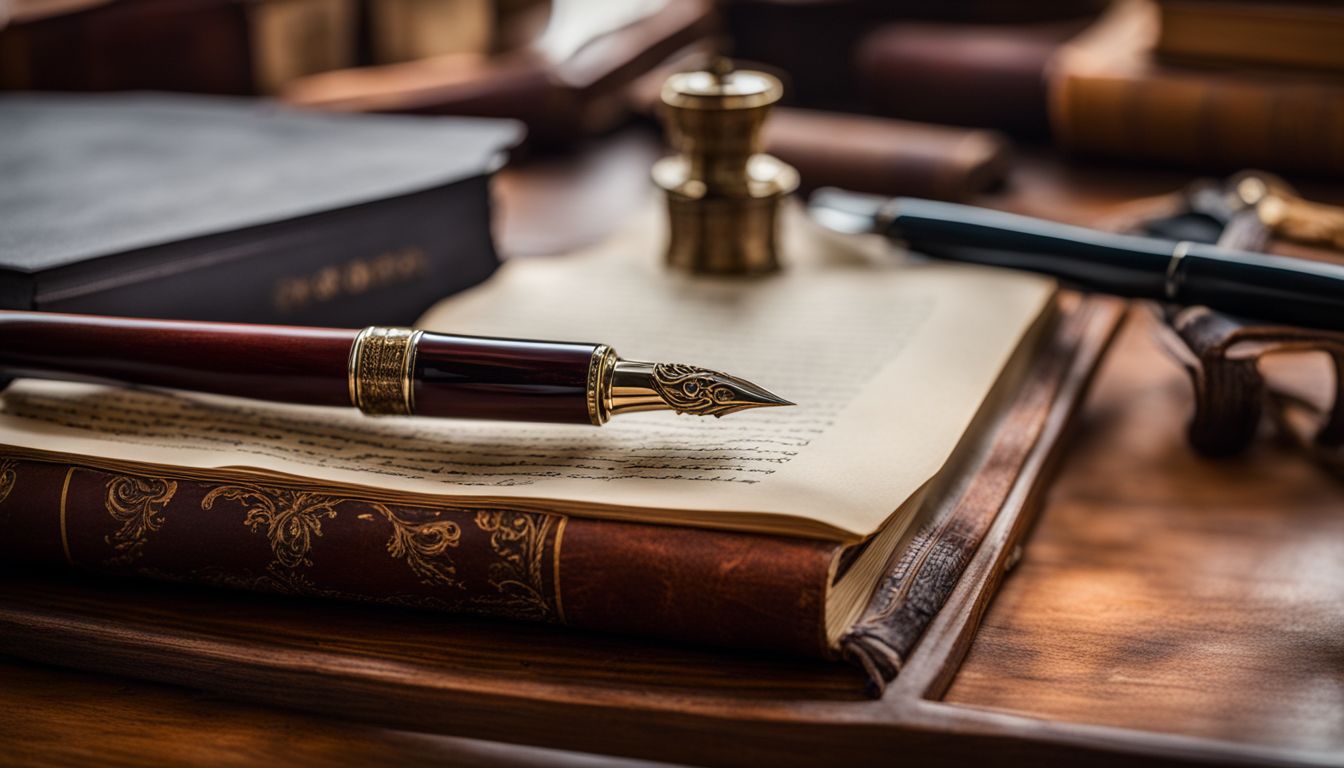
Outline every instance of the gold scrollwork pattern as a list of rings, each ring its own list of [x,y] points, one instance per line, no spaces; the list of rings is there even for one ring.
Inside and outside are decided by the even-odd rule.
[[[202,509],[211,509],[218,499],[228,499],[246,507],[243,523],[255,533],[265,529],[274,558],[268,569],[279,581],[274,586],[294,583],[284,570],[313,565],[311,556],[315,539],[321,537],[323,520],[335,520],[340,506],[360,503],[352,499],[280,488],[251,485],[228,485],[216,487],[202,499]],[[435,519],[423,521],[410,520],[383,504],[370,503],[366,506],[385,519],[393,528],[385,549],[391,557],[404,561],[423,584],[433,586],[462,586],[455,580],[456,566],[445,554],[449,548],[458,546],[462,533],[456,521]],[[360,514],[360,519],[373,519],[368,515]],[[295,589],[308,592],[312,589]]]
[[[17,461],[13,459],[0,459],[0,503],[3,503],[8,497],[15,486],[17,478]]]
[[[517,618],[537,620],[558,620],[558,613],[552,600],[546,597],[544,589],[543,563],[548,535],[558,518],[548,515],[496,510],[479,510],[475,516],[475,523],[480,530],[490,534],[490,547],[499,560],[488,567],[489,581],[499,594],[499,598],[480,598],[478,602],[489,606],[492,612],[502,613]]]
[[[374,504],[370,506],[391,524],[393,531],[386,547],[392,557],[404,560],[424,585],[461,586],[455,579],[456,569],[452,561],[442,556],[449,547],[458,547],[461,535],[460,526],[453,520],[432,520],[420,522],[408,521],[399,516],[390,508],[380,504]]]
[[[119,529],[103,539],[117,554],[105,561],[106,566],[127,565],[139,559],[150,534],[158,530],[164,521],[163,511],[178,489],[177,482],[161,478],[130,476],[113,476],[106,484],[105,509],[120,525]]]
[[[678,414],[710,415],[719,416],[734,412],[758,403],[743,400],[729,382],[735,380],[725,374],[685,364],[668,364],[660,363],[654,365],[652,383],[654,389],[665,402]]]
[[[264,526],[277,565],[289,568],[313,565],[310,556],[313,539],[322,535],[322,518],[333,519],[336,515],[336,507],[347,500],[334,497],[286,489],[244,485],[223,485],[213,489],[202,499],[202,508],[208,510],[221,498],[238,502],[247,508],[243,522],[254,534]]]

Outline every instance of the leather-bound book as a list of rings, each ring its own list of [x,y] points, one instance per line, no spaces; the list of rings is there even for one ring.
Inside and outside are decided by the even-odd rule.
[[[1039,277],[976,267],[902,263],[900,256],[818,231],[796,210],[785,219],[786,271],[755,282],[703,279],[664,272],[659,210],[651,210],[624,233],[585,255],[507,262],[490,282],[432,308],[417,325],[464,334],[602,340],[627,355],[693,360],[750,375],[799,405],[709,422],[667,412],[634,414],[602,428],[363,416],[349,409],[291,406],[209,396],[19,379],[0,395],[0,563],[67,564],[124,575],[563,623],[575,627],[826,658],[848,654],[893,671],[956,580],[997,507],[991,490],[1012,488],[1021,451],[997,463],[987,445],[1034,446],[1058,383],[1022,385],[1057,365],[1044,362],[1058,317],[1055,285]],[[864,620],[876,587],[920,533],[938,546],[913,557],[904,573],[920,573],[926,558],[940,590],[916,591],[915,615],[895,610],[912,585],[894,586]],[[928,525],[941,503],[961,490],[976,463],[1001,471],[965,508],[978,523],[955,517]],[[895,611],[901,623],[892,641],[884,623]]]
[[[994,131],[925,124],[870,116],[835,113],[784,107],[773,111],[763,131],[765,150],[797,168],[804,190],[833,186],[874,194],[915,196],[942,200],[963,201],[1003,183],[1012,161],[1009,140]]]
[[[1024,139],[1043,139],[1049,135],[1046,71],[1062,45],[1086,26],[1085,19],[1033,24],[971,25],[901,22],[879,27],[863,38],[854,55],[859,87],[865,106],[874,113],[907,120],[996,129]]]
[[[531,40],[519,47],[490,54],[465,51],[394,63],[332,71],[296,80],[280,96],[293,105],[336,111],[367,112],[399,112],[500,117],[522,120],[528,127],[530,139],[562,143],[610,129],[627,118],[625,91],[634,80],[687,46],[705,38],[715,30],[711,3],[705,0],[663,3],[557,4],[545,27]]]
[[[922,0],[731,0],[721,3],[727,31],[733,43],[733,55],[742,60],[764,63],[788,73],[790,103],[812,108],[856,111],[866,98],[862,57],[856,55],[867,35],[885,25],[909,22],[947,22],[950,29],[960,25],[1002,25],[1010,33],[1014,26],[1096,16],[1107,0],[1048,0],[1025,2],[1018,0],[956,0],[948,3]],[[946,66],[954,66],[967,55],[976,58],[974,50],[939,57]],[[937,33],[945,27],[921,23],[916,27]],[[924,121],[919,116],[892,113],[892,116]]]
[[[356,0],[119,0],[115,2],[49,2],[18,0],[11,25],[0,30],[0,90],[108,91],[149,89],[238,95],[274,92],[300,77],[357,63]]]
[[[1267,69],[1262,71],[1183,68],[1158,62],[1152,53],[1160,30],[1155,6],[1137,0],[1118,4],[1110,15],[1060,54],[1050,76],[1051,116],[1055,134],[1064,147],[1079,153],[1218,171],[1230,171],[1250,167],[1336,178],[1344,174],[1344,82],[1330,75]]]
[[[372,59],[378,63],[392,63],[453,54],[482,54],[493,50],[496,33],[496,8],[492,0],[378,0],[365,4]]]
[[[486,278],[497,264],[490,228],[488,178],[520,135],[521,127],[511,122],[467,119],[307,114],[265,103],[222,97],[118,94],[96,95],[31,94],[0,97],[0,307],[85,313],[256,322],[351,325],[410,322],[434,301]]]
[[[1344,6],[1334,0],[1292,0],[1284,2],[1269,0],[1159,0],[1160,26],[1157,51],[1160,56],[1176,61],[1210,65],[1260,65],[1309,68],[1344,74]]]

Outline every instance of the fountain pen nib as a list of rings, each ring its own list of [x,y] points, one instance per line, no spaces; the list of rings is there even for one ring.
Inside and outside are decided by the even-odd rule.
[[[668,406],[679,414],[712,415],[716,417],[757,407],[790,406],[794,404],[746,380],[716,371],[683,364],[659,364],[653,366],[653,388]]]

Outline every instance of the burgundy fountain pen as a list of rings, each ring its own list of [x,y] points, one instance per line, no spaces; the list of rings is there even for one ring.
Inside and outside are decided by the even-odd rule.
[[[103,382],[160,387],[300,404],[355,407],[370,415],[403,415],[601,425],[616,414],[665,409],[687,414],[720,416],[755,407],[793,405],[758,386],[730,375],[683,364],[650,363],[622,360],[607,345],[456,336],[403,328],[377,327],[354,330],[117,318],[40,312],[0,311],[0,376]]]

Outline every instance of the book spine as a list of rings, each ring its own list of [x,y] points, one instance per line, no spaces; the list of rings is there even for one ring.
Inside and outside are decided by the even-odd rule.
[[[875,114],[912,121],[997,129],[1019,138],[1038,141],[1049,136],[1046,79],[1047,68],[1061,46],[1083,26],[1082,20],[1040,25],[969,26],[906,22],[882,26],[865,37],[854,55],[856,73],[865,104]]]
[[[62,312],[178,319],[350,327],[375,324],[410,324],[434,302],[482,281],[499,265],[489,228],[488,176],[480,176],[420,192],[226,233],[91,260],[77,267],[39,275],[31,306],[25,308]]]
[[[0,559],[12,566],[57,565],[178,582],[494,616],[656,637],[679,642],[770,650],[814,656],[826,655],[823,607],[836,544],[810,540],[609,521],[483,506],[401,504],[353,496],[348,490],[298,486],[274,478],[199,479],[186,470],[115,470],[0,453]]]
[[[1224,0],[1162,0],[1157,6],[1160,18],[1160,32],[1155,50],[1160,57],[1174,61],[1216,66],[1259,65],[1274,67],[1317,69],[1337,74],[1344,71],[1344,9],[1335,4],[1302,2],[1278,3],[1255,0],[1246,3]]]
[[[240,95],[255,93],[252,48],[244,4],[233,0],[197,0],[188,2],[43,3],[9,4],[35,6],[22,14],[17,6],[14,23],[0,31],[0,90],[59,90],[78,91],[159,90]],[[49,15],[31,18],[41,5],[53,6]]]
[[[1322,80],[1261,77],[1156,70],[1065,73],[1052,85],[1052,114],[1056,136],[1066,148],[1075,153],[1146,161],[1214,171],[1228,171],[1251,167],[1329,177],[1344,176],[1344,86]]]

